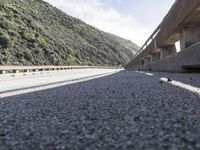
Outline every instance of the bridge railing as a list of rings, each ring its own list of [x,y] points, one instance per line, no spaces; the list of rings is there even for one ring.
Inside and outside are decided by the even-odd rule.
[[[20,73],[35,72],[52,71],[68,70],[77,69],[119,69],[119,67],[105,66],[0,66],[0,74],[18,73]]]
[[[168,13],[164,18],[160,24],[159,25],[150,36],[143,45],[138,51],[135,55],[135,57],[136,59],[138,55],[139,56],[152,42],[155,42],[155,38],[156,36],[159,32],[160,31],[162,26],[169,15],[173,9],[177,2],[177,0],[173,5]]]
[[[139,56],[141,52],[145,50],[150,44],[153,40],[154,42],[154,39],[157,34],[160,30],[160,26],[161,26],[160,24],[157,28],[151,35],[144,44],[138,51],[135,55],[135,57]]]

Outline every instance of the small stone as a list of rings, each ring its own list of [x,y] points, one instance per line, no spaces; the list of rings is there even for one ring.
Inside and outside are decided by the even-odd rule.
[[[135,93],[130,94],[133,96],[135,96]]]
[[[169,78],[168,77],[167,82],[172,82],[173,80]]]
[[[134,117],[135,122],[136,121],[140,121],[140,117],[139,116],[135,116],[137,117]]]

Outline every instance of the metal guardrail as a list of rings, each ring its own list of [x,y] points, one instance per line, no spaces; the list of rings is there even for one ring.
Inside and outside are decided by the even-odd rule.
[[[29,72],[50,71],[68,70],[75,69],[119,69],[119,67],[103,66],[0,66],[0,74],[15,73],[25,72]]]

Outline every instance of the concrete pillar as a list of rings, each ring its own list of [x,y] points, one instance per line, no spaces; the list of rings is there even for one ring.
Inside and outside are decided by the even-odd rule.
[[[128,68],[130,69],[128,70],[133,70],[142,64],[140,63],[142,62],[131,62],[133,63],[129,64]]]
[[[136,63],[130,66],[131,68],[135,68],[139,66],[140,66],[141,62],[134,62]]]
[[[154,62],[160,60],[160,53],[155,53],[151,54],[152,56],[152,62]]]
[[[145,65],[146,63],[145,58],[143,58],[142,60],[141,58],[140,65]]]
[[[176,49],[175,44],[174,45],[166,46],[167,47],[162,47],[160,50],[160,58],[162,59],[175,53],[176,53]]]
[[[145,58],[146,64],[148,64],[152,63],[152,56],[150,56],[152,55],[148,56]]]
[[[135,62],[129,66],[131,67],[129,68],[135,68],[139,65],[137,64],[139,63]]]
[[[180,44],[181,50],[182,50],[193,45],[194,44],[200,42],[200,27],[194,27],[192,28],[188,28],[183,30],[180,35]]]
[[[157,47],[157,43],[156,39],[153,39],[155,49],[159,48]]]

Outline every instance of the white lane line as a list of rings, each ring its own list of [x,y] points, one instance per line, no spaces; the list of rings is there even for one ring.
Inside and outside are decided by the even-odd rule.
[[[177,87],[179,87],[194,93],[200,95],[200,88],[186,84],[178,81],[174,80],[170,82],[168,82],[168,79],[164,77],[160,78],[160,80],[168,83]],[[143,74],[150,76],[153,76],[154,74],[142,71],[135,71],[135,72]]]
[[[140,71],[136,71],[137,73],[141,73],[149,76],[153,76],[154,74],[146,72]]]
[[[99,78],[114,74],[120,71],[113,71],[113,72],[101,74],[98,75],[98,74],[92,77],[86,77],[79,79],[81,78],[74,79],[69,81],[65,81],[57,83],[53,83],[50,85],[43,85],[39,87],[32,87],[25,89],[13,91],[2,93],[0,94],[0,98],[10,97],[13,96],[29,93],[36,92],[38,91],[50,89],[58,87],[72,84],[81,82],[88,81],[90,80]]]
[[[160,78],[160,80],[161,80],[168,83],[173,85],[187,90],[196,94],[200,95],[200,88],[186,84],[178,81],[174,80],[170,82],[169,83],[167,78]]]

